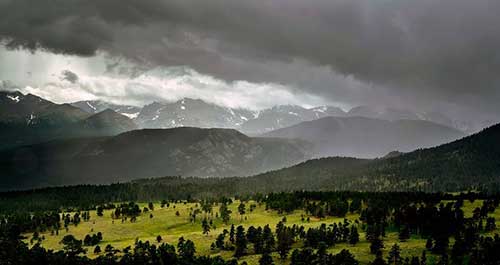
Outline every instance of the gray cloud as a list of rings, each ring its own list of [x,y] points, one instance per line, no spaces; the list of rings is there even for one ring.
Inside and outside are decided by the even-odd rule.
[[[245,1],[223,0],[38,0],[0,0],[0,38],[6,47],[27,49],[34,51],[40,49],[56,53],[91,56],[101,51],[151,67],[159,65],[187,65],[199,71],[228,80],[247,80],[253,82],[274,82],[287,84],[327,98],[355,103],[372,101],[384,104],[428,104],[441,101],[472,106],[490,112],[500,111],[497,103],[500,98],[500,75],[496,72],[500,67],[500,15],[500,2],[496,0],[325,0],[257,0]]]
[[[78,75],[73,72],[69,70],[63,70],[61,74],[61,80],[64,80],[70,82],[70,83],[75,84],[79,79]]]

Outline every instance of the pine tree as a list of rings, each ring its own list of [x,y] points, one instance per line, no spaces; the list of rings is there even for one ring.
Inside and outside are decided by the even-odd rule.
[[[399,245],[395,244],[394,244],[388,254],[387,260],[389,265],[401,265],[403,262],[400,254],[401,252]]]
[[[263,252],[271,253],[274,249],[275,245],[275,239],[273,234],[269,226],[270,225],[266,225],[263,230],[262,236],[263,246]]]
[[[225,235],[226,234],[222,233],[221,234],[220,233],[216,239],[215,246],[220,249],[223,250],[224,248],[224,243]]]
[[[410,238],[410,231],[408,227],[408,225],[407,227],[406,225],[402,227],[399,233],[399,240],[403,242],[404,242]]]
[[[269,253],[265,252],[264,252],[259,260],[259,265],[273,265],[274,263],[272,257]]]
[[[204,218],[202,222],[203,235],[204,234],[208,234],[210,231],[210,226],[206,218]]]
[[[226,203],[222,203],[219,209],[220,215],[220,217],[226,225],[229,222],[230,218],[231,210],[229,210]]]
[[[376,258],[369,264],[372,265],[387,265],[387,264],[383,257],[382,258],[382,253],[383,252],[379,251],[377,252],[376,253]]]
[[[355,225],[351,226],[351,230],[349,240],[349,244],[354,245],[359,242],[359,234],[357,229]]]
[[[242,221],[242,217],[243,218],[242,216],[245,214],[246,210],[245,204],[242,202],[241,202],[238,207],[238,212],[240,215],[240,221]]]
[[[229,238],[230,242],[234,244],[235,242],[235,228],[234,224],[232,224],[230,230],[229,234]]]
[[[277,226],[276,232],[277,238],[277,250],[280,255],[281,259],[285,260],[290,250],[293,243],[293,233],[289,227],[285,227],[281,221]]]
[[[238,258],[242,256],[246,253],[247,245],[247,241],[245,233],[243,226],[239,225],[236,230],[235,241],[235,247],[236,247],[234,256]]]
[[[101,249],[99,245],[97,245],[94,249],[94,254],[99,255],[97,254],[101,253]]]
[[[374,237],[376,238],[372,238],[372,240],[370,242],[370,252],[373,254],[375,254],[379,252],[384,246],[383,241],[379,238],[381,237]]]

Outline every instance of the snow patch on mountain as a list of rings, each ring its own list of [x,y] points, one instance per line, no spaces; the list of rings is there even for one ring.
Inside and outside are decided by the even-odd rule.
[[[15,96],[7,95],[7,99],[8,98],[13,101],[17,103],[20,101],[19,96]]]

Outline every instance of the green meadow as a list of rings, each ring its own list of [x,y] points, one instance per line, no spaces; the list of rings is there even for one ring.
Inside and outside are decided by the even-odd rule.
[[[63,227],[57,235],[47,232],[40,234],[46,238],[42,242],[42,246],[48,249],[58,250],[62,248],[60,240],[69,233],[82,240],[87,234],[102,233],[104,239],[99,244],[102,250],[109,244],[118,249],[122,249],[128,246],[133,246],[136,240],[147,241],[157,244],[157,235],[162,236],[162,243],[165,242],[176,245],[180,237],[191,240],[195,243],[197,255],[219,255],[228,259],[233,257],[233,251],[211,250],[210,246],[215,241],[217,236],[225,229],[229,230],[232,223],[236,226],[241,225],[246,229],[251,226],[264,226],[269,224],[273,230],[278,222],[282,221],[286,216],[286,225],[290,226],[294,224],[307,228],[312,227],[317,227],[324,223],[328,225],[334,223],[343,222],[344,218],[329,217],[320,219],[310,216],[307,222],[307,214],[303,211],[297,211],[286,214],[279,214],[275,211],[265,209],[265,205],[252,202],[246,202],[246,215],[240,216],[237,209],[240,201],[235,201],[228,206],[232,212],[230,221],[226,226],[221,219],[215,217],[218,215],[219,205],[214,205],[212,213],[207,214],[203,213],[198,214],[195,222],[191,222],[189,213],[194,209],[202,207],[196,203],[171,203],[169,207],[161,208],[159,202],[154,203],[154,210],[140,215],[135,222],[125,221],[118,219],[112,220],[112,210],[105,210],[102,217],[97,216],[96,211],[90,211],[90,221],[83,221],[76,226],[70,225],[67,232]],[[420,256],[425,247],[426,239],[414,236],[405,242],[399,242],[397,229],[389,226],[384,239],[385,247],[384,256],[393,244],[397,243],[401,248],[402,257]],[[328,250],[335,254],[343,249],[348,249],[363,265],[375,259],[369,251],[369,244],[362,229],[360,229],[360,242],[353,246],[346,243],[338,244]],[[240,258],[240,262],[245,261],[249,264],[257,264],[261,255],[254,255],[251,244],[248,244],[248,255]],[[475,207],[480,207],[483,201],[465,202],[463,208],[467,217],[471,216]],[[207,235],[203,234],[201,223],[203,217],[212,220],[213,226]],[[348,214],[345,218],[353,223],[359,218],[359,214]],[[86,248],[88,257],[94,257],[93,246]],[[429,264],[436,258],[427,252]],[[278,256],[275,252],[273,258],[276,263],[280,263]],[[26,234],[26,242],[30,244],[31,234]],[[491,215],[498,221],[499,217],[497,211]],[[255,204],[256,208],[250,212],[249,204]],[[147,203],[140,203],[141,209],[147,207]],[[301,247],[301,243],[297,243],[294,248]],[[178,217],[175,212],[179,212]]]

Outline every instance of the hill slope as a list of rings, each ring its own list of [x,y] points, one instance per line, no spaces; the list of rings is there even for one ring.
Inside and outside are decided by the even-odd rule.
[[[170,176],[180,175],[187,176],[244,176],[292,165],[308,159],[308,144],[300,141],[281,139],[251,138],[232,129],[204,129],[183,127],[172,129],[148,129],[127,132],[113,137],[107,137],[56,141],[48,143],[18,148],[0,153],[0,173],[2,180],[0,190],[80,183],[107,183],[147,177]]]
[[[328,190],[332,189],[371,190],[383,191],[392,190],[456,191],[478,187],[482,189],[498,190],[500,186],[500,123],[478,133],[450,143],[427,149],[421,149],[408,153],[381,159],[366,160],[350,158],[340,158],[336,157],[311,160],[289,168],[258,175],[246,181],[264,182],[267,189],[275,189],[282,190],[279,185],[284,185],[296,189]]]
[[[401,120],[391,121],[360,117],[327,117],[321,119],[305,122],[289,127],[263,134],[267,137],[294,138],[305,140],[315,144],[315,155],[319,157],[334,156],[367,157],[366,158],[380,157],[394,150],[405,152],[411,151],[416,149],[434,146],[458,139],[466,135],[457,130],[430,122],[414,120]]]

